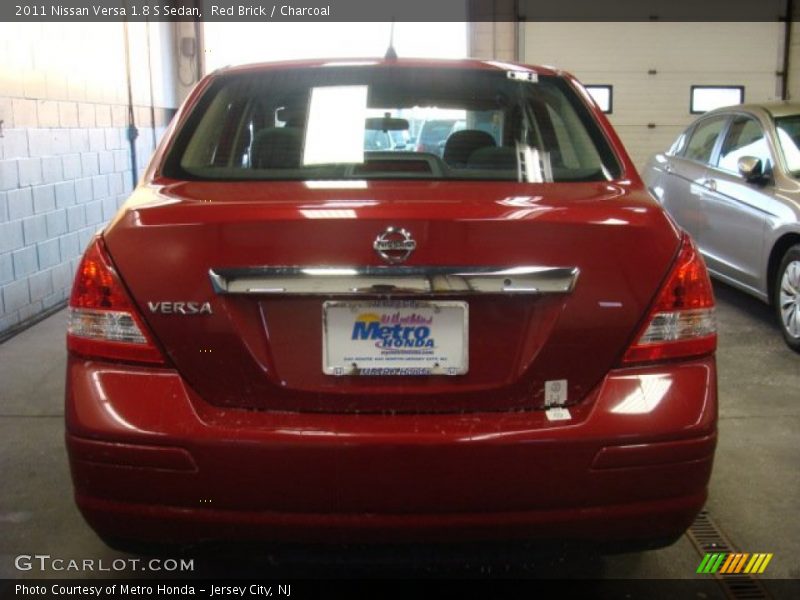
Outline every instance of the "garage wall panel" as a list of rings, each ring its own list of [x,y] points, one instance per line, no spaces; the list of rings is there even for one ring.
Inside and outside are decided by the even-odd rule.
[[[74,24],[0,23],[0,161],[0,334],[43,311],[62,303],[68,296],[79,257],[92,235],[113,216],[132,188],[131,155],[127,136],[128,114],[123,27],[121,23],[78,23]],[[168,35],[173,28],[134,23],[130,30],[135,123],[140,133],[136,142],[139,177],[143,171],[175,107],[175,86],[165,84],[169,76],[170,55],[147,59],[148,42],[160,52],[171,51],[174,45]]]
[[[800,19],[800,8],[796,2],[795,11],[791,25],[788,78],[788,99],[795,102],[800,102],[800,24],[797,19]]]
[[[517,18],[518,2],[511,0],[494,0],[490,2],[484,2],[476,0],[468,0],[467,5],[467,11],[469,23],[468,32],[468,55],[473,58],[489,59],[509,61],[517,60]]]
[[[471,23],[469,29],[469,42],[468,55],[473,58],[513,61],[517,59],[516,34],[517,23],[510,21],[495,22],[488,21]]]
[[[779,96],[779,79],[775,74],[781,65],[783,26],[779,23],[699,23],[653,22],[591,23],[524,23],[525,62],[553,65],[571,72],[586,84],[609,84],[613,86],[613,113],[610,118],[637,166],[641,168],[651,154],[665,149],[695,117],[689,113],[690,85],[745,85],[745,100],[754,102],[774,100]]]

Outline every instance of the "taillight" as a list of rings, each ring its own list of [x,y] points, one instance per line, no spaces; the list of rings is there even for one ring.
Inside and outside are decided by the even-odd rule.
[[[69,303],[67,346],[70,351],[89,357],[156,364],[164,364],[164,358],[144,324],[113,266],[100,237],[96,237],[85,252],[76,274]]]
[[[622,363],[627,366],[632,364],[705,355],[715,351],[717,341],[713,289],[704,263],[697,249],[689,236],[684,234],[678,256],[656,299],[645,324],[623,358]]]

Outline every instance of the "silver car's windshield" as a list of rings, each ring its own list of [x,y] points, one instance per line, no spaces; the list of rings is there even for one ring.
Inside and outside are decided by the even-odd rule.
[[[787,170],[789,174],[796,178],[800,178],[800,114],[777,118],[775,122],[778,141],[782,152]]]

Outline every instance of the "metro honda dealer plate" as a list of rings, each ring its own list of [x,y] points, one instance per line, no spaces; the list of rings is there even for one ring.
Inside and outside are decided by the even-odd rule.
[[[436,375],[461,375],[468,371],[468,306],[466,302],[449,301],[427,302],[404,300],[393,301],[351,302],[330,301],[323,303],[323,372],[330,375],[403,376]]]

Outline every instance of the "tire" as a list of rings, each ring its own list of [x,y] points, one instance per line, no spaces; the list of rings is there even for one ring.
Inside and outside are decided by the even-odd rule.
[[[800,352],[800,243],[789,248],[782,259],[777,272],[774,287],[774,303],[779,326],[787,345],[796,352]]]

